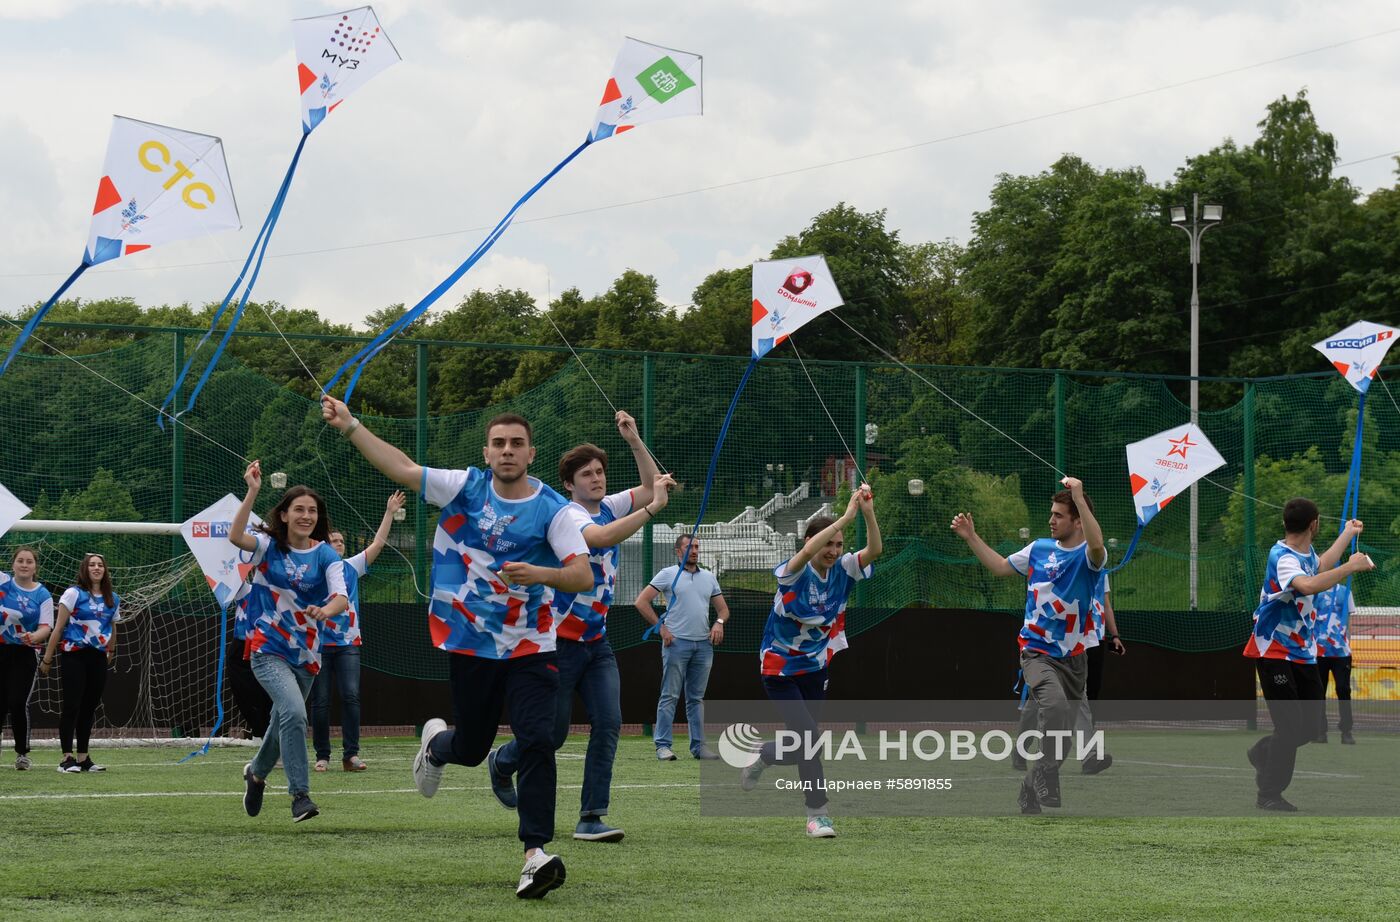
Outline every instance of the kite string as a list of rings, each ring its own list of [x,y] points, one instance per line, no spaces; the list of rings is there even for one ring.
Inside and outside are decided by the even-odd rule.
[[[245,464],[250,463],[249,459],[180,419],[176,416],[165,411],[114,381],[110,378],[66,352],[34,335],[33,340],[84,369],[123,393],[161,414],[172,421],[224,451]],[[19,326],[15,321],[0,313],[0,319],[12,326]]]
[[[860,470],[860,466],[849,445],[844,438],[844,434],[825,403],[800,354],[795,341],[795,336],[789,336],[788,341],[792,346],[800,366],[825,414],[836,432],[847,455],[861,475],[862,482],[867,478],[867,472]]]
[[[880,353],[900,367],[927,385],[951,403],[1005,438],[1062,477],[1068,476],[1063,471],[1009,434],[981,416],[957,400],[905,363],[876,343],[845,320],[838,311],[831,311],[832,316],[865,341]]]

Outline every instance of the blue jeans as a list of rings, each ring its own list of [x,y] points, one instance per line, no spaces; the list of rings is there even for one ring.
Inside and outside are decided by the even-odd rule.
[[[332,674],[341,699],[342,759],[347,760],[360,753],[360,673],[361,651],[359,646],[322,647],[322,663],[320,672],[316,675],[310,697],[310,712],[314,748],[317,760],[329,760],[331,755],[330,728],[330,706]]]
[[[273,702],[268,730],[260,748],[252,761],[252,772],[257,778],[266,779],[281,755],[288,783],[288,792],[293,795],[309,792],[309,778],[305,736],[307,723],[306,700],[315,676],[304,666],[294,666],[279,656],[255,652],[251,658],[252,671]]]
[[[701,640],[687,640],[676,638],[671,644],[662,646],[662,681],[654,734],[655,747],[659,748],[672,748],[672,728],[677,702],[683,691],[685,696],[691,754],[698,754],[704,746],[703,700],[713,660],[713,646],[708,638]]]
[[[585,760],[581,799],[580,816],[602,816],[608,813],[611,780],[621,725],[619,673],[613,651],[607,638],[588,643],[559,639],[556,652],[559,675],[559,691],[553,737],[555,749],[562,748],[567,738],[572,714],[574,691],[578,692],[590,722],[590,735]],[[497,751],[496,769],[503,774],[514,774],[518,767],[518,743],[513,739]]]

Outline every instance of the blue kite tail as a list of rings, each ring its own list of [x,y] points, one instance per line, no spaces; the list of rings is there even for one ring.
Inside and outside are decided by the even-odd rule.
[[[1111,574],[1123,568],[1131,559],[1145,526],[1140,522],[1135,531],[1128,547],[1124,558],[1119,564],[1105,571],[1106,574]]]
[[[688,537],[679,561],[688,560],[690,546],[703,522],[708,503],[720,453],[740,397],[760,358],[755,356],[751,358],[731,400],[725,416],[711,457],[699,511],[694,529]],[[685,564],[681,563],[669,591],[672,599],[675,594],[675,588]],[[660,629],[661,619],[657,624],[648,629],[642,637],[647,639]]]
[[[197,756],[207,754],[213,739],[221,728],[224,717],[223,695],[225,664],[227,647],[227,624],[229,605],[221,606],[219,638],[219,651],[216,672],[216,719],[209,736],[203,746],[191,752],[176,764],[181,764]]]
[[[1353,451],[1349,469],[1347,485],[1342,512],[1339,534],[1345,530],[1347,521],[1359,517],[1359,491],[1360,487],[1365,408],[1367,392],[1363,391],[1359,396],[1357,419],[1354,435]],[[1358,543],[1355,536],[1351,543],[1351,553],[1356,554]],[[1349,575],[1345,585],[1349,592],[1351,587],[1351,578]]]
[[[1029,686],[1025,683],[1023,670],[1018,670],[1017,677],[1012,689],[1013,693],[1018,695],[1018,711],[1023,710],[1028,699],[1029,695]]]
[[[537,192],[593,142],[591,138],[586,139],[521,196],[470,255],[449,275],[410,309],[376,336],[340,367],[325,385],[325,391],[330,392],[341,378],[354,369],[344,396],[345,403],[349,403],[364,367],[401,332],[416,321],[485,255],[510,225],[516,213]]]
[[[26,323],[12,345],[3,363],[0,367],[0,374],[4,373],[10,366],[15,357],[47,313],[64,293],[86,270],[91,265],[85,256],[83,261],[52,295]]]
[[[158,426],[164,431],[168,408],[174,404],[197,355],[217,328],[239,286],[243,281],[260,247],[280,214],[280,204],[284,199],[294,173],[306,138],[304,134],[265,219],[239,273],[213,317],[209,328],[197,343],[177,376],[173,386],[161,404],[157,419]],[[183,411],[172,414],[177,418]],[[236,326],[237,320],[230,326]]]

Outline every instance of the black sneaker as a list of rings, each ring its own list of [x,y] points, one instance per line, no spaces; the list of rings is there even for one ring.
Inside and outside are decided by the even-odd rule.
[[[1030,773],[1023,778],[1017,800],[1021,813],[1025,815],[1037,815],[1042,813],[1041,805]]]
[[[1059,808],[1062,804],[1058,766],[1051,766],[1043,758],[1037,769],[1028,776],[1032,778],[1036,795],[1041,805],[1046,807]]]
[[[76,771],[85,772],[106,772],[106,766],[99,764],[93,762],[89,756],[82,761],[77,763]]]
[[[1261,795],[1256,799],[1256,804],[1259,809],[1280,812],[1287,812],[1291,813],[1298,812],[1298,808],[1280,796],[1276,797],[1266,797]]]
[[[1113,758],[1111,754],[1105,753],[1103,758],[1090,757],[1082,762],[1081,772],[1086,775],[1094,775],[1102,772],[1112,766]]]
[[[1356,741],[1354,735],[1349,731],[1341,731],[1341,743],[1347,745],[1355,745]]]
[[[1327,744],[1329,741],[1328,734],[1324,732],[1315,738],[1312,742],[1319,744]]]
[[[488,776],[492,792],[501,805],[507,809],[513,810],[517,808],[518,800],[513,781],[509,775],[498,772],[496,765],[499,749],[493,749],[488,753],[487,760]]]
[[[297,823],[313,818],[319,814],[318,809],[307,793],[303,792],[294,795],[291,807],[293,821]]]
[[[71,756],[66,756],[59,764],[56,769],[60,773],[77,773],[81,771],[79,764],[75,758]]]
[[[265,781],[255,781],[251,768],[251,762],[244,765],[243,778],[245,782],[245,791],[243,802],[247,816],[256,817],[260,812],[262,806],[265,790]]]

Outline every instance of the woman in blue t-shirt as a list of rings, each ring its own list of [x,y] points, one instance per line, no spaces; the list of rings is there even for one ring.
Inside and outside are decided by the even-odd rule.
[[[64,758],[56,769],[61,773],[104,772],[106,767],[93,762],[88,752],[91,728],[107,682],[108,668],[116,654],[116,625],[120,616],[120,599],[113,590],[109,568],[101,554],[89,553],[83,557],[75,582],[60,597],[56,621],[39,668],[42,674],[48,675],[57,646],[62,648],[60,738]]]
[[[290,487],[254,533],[247,532],[248,519],[262,483],[259,461],[252,462],[243,475],[249,489],[229,528],[231,543],[252,555],[252,588],[248,597],[249,643],[252,671],[273,702],[269,726],[257,755],[244,767],[246,813],[255,817],[260,811],[267,777],[280,756],[283,760],[295,823],[317,816],[319,810],[310,798],[306,738],[307,716],[306,699],[320,665],[320,630],[324,621],[346,610],[348,603],[342,560],[328,544],[330,524],[322,498],[307,486]]]
[[[8,713],[13,731],[16,770],[30,769],[29,704],[36,678],[38,650],[44,646],[52,630],[54,619],[54,609],[52,595],[37,579],[37,553],[30,547],[20,547],[13,554],[10,573],[0,572],[0,727]]]
[[[846,648],[845,619],[847,603],[856,583],[873,575],[873,563],[882,553],[883,545],[869,486],[862,484],[853,494],[843,514],[835,520],[821,516],[808,523],[801,551],[775,569],[778,584],[759,655],[763,687],[788,729],[803,735],[802,746],[805,751],[819,732],[820,709],[827,693],[828,664],[837,652]],[[741,772],[741,787],[752,791],[766,766],[797,764],[804,791],[807,816],[806,834],[815,839],[836,835],[830,816],[822,766],[818,758],[805,759],[789,752],[779,757],[775,742],[767,742]],[[857,553],[845,553],[843,532],[859,510],[867,528],[867,545]]]

